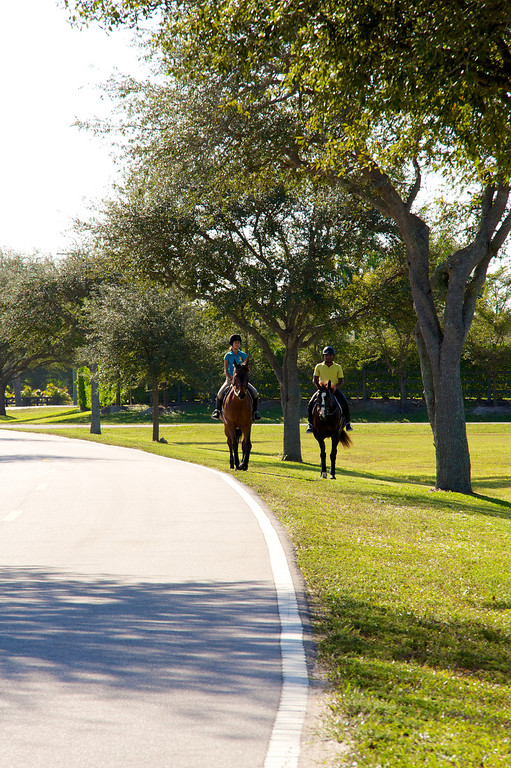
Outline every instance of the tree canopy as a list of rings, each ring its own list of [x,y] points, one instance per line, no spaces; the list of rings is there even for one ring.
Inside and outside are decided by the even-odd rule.
[[[417,320],[416,335],[428,411],[436,448],[438,488],[467,492],[471,491],[469,454],[465,426],[460,371],[462,349],[489,265],[511,230],[510,196],[510,6],[502,0],[423,3],[373,0],[315,0],[304,5],[300,0],[249,0],[239,5],[226,0],[190,0],[177,4],[125,0],[116,4],[94,0],[72,2],[77,17],[101,20],[105,23],[135,23],[137,17],[159,12],[155,38],[172,79],[187,88],[190,80],[216,86],[217,120],[227,126],[224,157],[234,145],[243,152],[250,170],[255,156],[259,170],[271,168],[345,189],[395,222],[405,246],[409,277]],[[425,166],[458,174],[458,183],[468,189],[474,203],[462,246],[451,251],[441,264],[432,264],[429,243],[429,226],[415,206]],[[442,303],[435,302],[435,289],[442,290]],[[255,121],[265,126],[254,132]]]
[[[77,283],[77,277],[71,269],[60,269],[51,260],[14,253],[0,253],[0,415],[5,415],[5,389],[8,382],[28,370],[55,362],[68,362],[73,359],[75,347],[80,341],[80,308],[84,295],[84,283],[81,277]]]
[[[105,377],[115,381],[120,374],[126,382],[135,385],[145,380],[151,385],[153,396],[153,440],[159,441],[159,389],[161,382],[183,371],[186,358],[185,318],[180,298],[170,291],[163,291],[153,286],[135,285],[109,285],[102,288],[87,304],[89,356],[102,371]]]

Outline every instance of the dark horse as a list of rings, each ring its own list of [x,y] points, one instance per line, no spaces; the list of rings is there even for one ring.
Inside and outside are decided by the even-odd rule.
[[[331,437],[332,447],[330,457],[330,478],[335,480],[335,468],[337,449],[339,442],[346,448],[350,447],[352,443],[351,439],[344,429],[345,420],[338,402],[334,395],[330,380],[327,385],[322,382],[319,387],[317,399],[312,416],[313,433],[320,446],[321,468],[321,478],[327,478],[325,438]]]
[[[227,393],[223,405],[222,417],[224,424],[224,428],[230,452],[230,469],[247,470],[249,461],[250,451],[252,446],[250,438],[252,423],[252,399],[248,389],[248,365],[246,361],[241,364],[234,363],[234,368],[231,388]],[[240,465],[238,451],[239,439],[243,434],[242,449],[242,460]]]

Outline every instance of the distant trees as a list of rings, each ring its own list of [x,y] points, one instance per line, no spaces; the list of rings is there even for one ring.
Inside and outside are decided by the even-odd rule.
[[[352,351],[361,365],[377,361],[381,361],[392,375],[398,379],[401,406],[406,405],[407,395],[407,373],[411,367],[419,366],[415,337],[416,319],[409,284],[402,269],[401,274],[389,283],[383,282],[378,293],[378,300],[355,325],[354,340],[352,344]],[[369,279],[376,279],[374,274]]]
[[[181,298],[171,290],[162,290],[152,286],[131,284],[103,286],[87,305],[87,344],[89,359],[98,366],[101,377],[115,383],[120,375],[124,382],[134,386],[146,380],[152,389],[153,413],[153,441],[159,441],[159,392],[161,383],[184,372],[189,354],[188,342],[185,329],[186,321]]]
[[[473,323],[468,337],[464,357],[486,372],[489,385],[489,399],[497,401],[497,374],[511,365],[511,274],[509,269],[504,267],[489,276],[483,294],[479,300],[477,305]]]
[[[51,260],[7,252],[0,252],[0,415],[6,416],[5,401],[5,388],[10,380],[35,367],[72,359],[79,336],[79,309],[83,296],[70,276],[59,269]]]

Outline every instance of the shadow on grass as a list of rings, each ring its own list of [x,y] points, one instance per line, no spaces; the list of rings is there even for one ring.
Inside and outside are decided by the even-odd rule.
[[[355,600],[350,595],[326,597],[327,612],[323,624],[329,639],[322,642],[322,650],[330,656],[336,665],[342,662],[344,656],[366,657],[391,662],[402,662],[472,674],[491,683],[511,684],[511,633],[486,626],[479,622],[459,619],[447,621],[417,616],[406,610],[399,613],[381,606]]]
[[[447,760],[438,765],[451,764],[448,755],[456,756],[456,750],[473,752],[475,743],[483,754],[466,765],[482,765],[489,744],[493,754],[505,760],[494,765],[509,765],[509,746],[507,738],[511,724],[511,711],[506,691],[511,682],[511,634],[474,621],[458,619],[447,621],[418,616],[405,610],[401,613],[381,606],[354,600],[347,595],[326,598],[327,609],[321,627],[327,638],[321,642],[321,651],[331,670],[344,713],[358,720],[361,743],[374,756],[378,755],[384,765],[391,765],[384,758],[401,756],[400,765],[437,765],[428,761],[432,742]],[[458,732],[459,741],[453,744],[452,729]],[[432,735],[424,742],[423,734],[426,729]]]

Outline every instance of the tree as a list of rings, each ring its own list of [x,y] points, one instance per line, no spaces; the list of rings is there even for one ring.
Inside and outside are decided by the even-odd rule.
[[[178,286],[192,299],[210,302],[240,330],[250,334],[259,344],[279,383],[284,419],[284,458],[301,461],[299,424],[302,398],[298,373],[298,353],[303,347],[322,339],[335,327],[348,321],[365,310],[350,287],[360,270],[377,266],[395,236],[374,209],[369,210],[341,192],[303,180],[280,179],[272,168],[267,169],[267,150],[258,146],[265,131],[277,135],[289,120],[285,110],[270,123],[253,117],[250,167],[244,149],[233,142],[232,125],[218,117],[219,84],[189,81],[186,88],[169,84],[138,84],[128,79],[114,90],[122,109],[113,122],[122,128],[129,146],[126,155],[129,170],[125,190],[104,212],[103,223],[96,229],[96,243],[113,257],[118,268]]]
[[[60,269],[48,259],[0,252],[0,415],[5,416],[5,389],[8,382],[26,371],[42,365],[72,360],[79,333],[79,309],[81,297],[77,292],[77,286],[64,269]]]
[[[204,193],[196,204],[190,204],[190,198],[154,196],[154,186],[146,185],[111,207],[100,236],[103,246],[136,271],[141,271],[151,278],[177,285],[190,297],[212,303],[220,313],[231,319],[235,329],[248,333],[257,341],[279,382],[284,420],[284,458],[301,462],[300,434],[299,429],[302,399],[298,370],[298,351],[328,334],[331,328],[344,322],[363,310],[348,303],[348,291],[354,276],[371,254],[385,249],[377,242],[378,218],[372,213],[366,213],[348,203],[343,207],[336,194],[334,206],[328,194],[314,192],[311,188],[292,192],[280,187],[229,199],[224,183],[221,198]],[[180,176],[182,186],[187,184],[186,176]]]
[[[465,357],[486,372],[490,386],[488,399],[497,402],[497,376],[499,372],[508,367],[511,361],[511,275],[508,269],[502,268],[489,277],[482,296],[478,302],[473,323],[467,341]]]
[[[159,441],[159,384],[170,376],[183,370],[186,358],[185,319],[181,300],[174,292],[160,290],[154,286],[134,285],[111,285],[102,287],[95,297],[88,302],[87,308],[88,318],[89,357],[100,367],[100,372],[107,380],[116,381],[120,373],[126,381],[135,385],[146,379],[152,388],[153,413],[153,441]]]
[[[378,294],[378,302],[356,325],[357,337],[355,344],[357,358],[363,364],[381,359],[392,375],[399,378],[400,402],[402,409],[407,403],[407,371],[411,364],[417,365],[417,349],[415,343],[414,333],[416,322],[409,284],[403,271],[401,276],[388,284],[384,284]]]
[[[500,0],[455,2],[434,0],[430,3],[369,0],[315,0],[304,5],[300,0],[248,0],[240,5],[226,0],[189,0],[176,7],[167,2],[127,0],[115,4],[89,0],[72,2],[78,16],[101,19],[108,24],[135,22],[138,15],[160,11],[162,22],[158,40],[174,78],[192,72],[200,78],[221,80],[225,94],[217,106],[235,125],[231,135],[242,145],[254,113],[267,115],[286,106],[291,116],[288,136],[264,134],[261,139],[274,162],[342,187],[370,204],[395,222],[406,247],[408,272],[417,319],[416,336],[428,412],[436,450],[436,485],[441,489],[471,493],[470,460],[465,423],[460,368],[463,347],[488,268],[511,230],[510,197],[511,80],[510,5]],[[463,175],[474,202],[463,247],[451,253],[431,275],[428,223],[414,208],[422,177],[421,166],[429,163]],[[441,285],[445,297],[438,312],[432,286]]]

